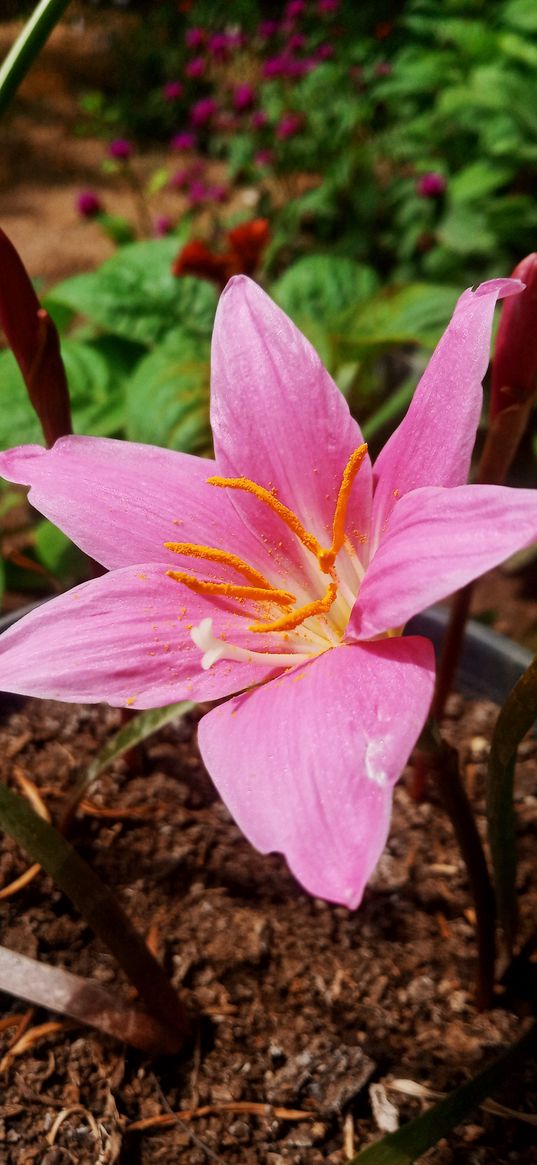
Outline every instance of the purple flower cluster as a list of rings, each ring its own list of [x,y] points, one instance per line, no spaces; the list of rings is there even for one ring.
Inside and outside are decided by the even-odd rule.
[[[419,196],[425,199],[432,199],[439,198],[444,192],[446,188],[446,180],[443,175],[435,171],[425,173],[416,181],[416,189]]]
[[[222,183],[206,182],[205,177],[205,167],[203,162],[198,159],[189,166],[174,172],[170,179],[170,187],[175,190],[180,191],[185,195],[191,208],[211,203],[221,204],[227,200],[229,193],[227,186]]]

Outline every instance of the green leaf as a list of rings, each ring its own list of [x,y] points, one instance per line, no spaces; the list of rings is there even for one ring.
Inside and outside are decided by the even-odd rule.
[[[109,948],[141,995],[150,1011],[168,1028],[172,1030],[171,1050],[176,1051],[181,1041],[178,1037],[182,1029],[187,1034],[187,1019],[184,1010],[165,973],[120,906],[116,894],[105,885],[57,829],[38,816],[22,797],[0,782],[0,828],[6,831],[28,854],[33,861],[39,862],[63,892],[69,897],[93,931]]]
[[[399,344],[421,344],[427,347],[433,347],[449,321],[458,296],[458,290],[445,286],[414,283],[398,288],[387,288],[373,297],[356,312],[351,324],[347,320],[347,330],[357,348],[375,346],[382,347]]]
[[[62,341],[62,355],[64,360],[72,405],[74,430],[88,435],[109,436],[121,432],[125,423],[125,411],[123,391],[117,376],[117,360],[107,358],[105,349],[101,350],[98,343],[86,343],[69,339]]]
[[[216,291],[208,282],[190,277],[176,278],[171,274],[171,264],[181,246],[181,238],[175,237],[126,245],[94,273],[75,276],[56,286],[50,294],[51,298],[86,316],[104,330],[150,346],[157,344],[168,333],[179,326],[192,335],[210,336],[216,307]]]
[[[70,394],[74,427],[76,431],[92,435],[105,436],[121,432],[125,424],[124,398],[117,374],[120,363],[118,355],[107,355],[106,348],[101,349],[98,342],[90,344],[64,338],[61,347]],[[19,444],[34,443],[41,444],[43,439],[39,423],[30,402],[20,370],[11,352],[4,349],[0,354],[0,447],[5,448]]]
[[[4,449],[16,445],[30,443],[42,443],[43,439],[41,427],[29,400],[26,388],[18,364],[10,350],[0,351],[0,447]]]
[[[516,931],[517,914],[515,817],[513,799],[516,756],[518,745],[537,718],[537,657],[513,688],[499,714],[492,737],[487,779],[487,812],[488,834],[492,860],[499,918],[508,946],[512,949]]]
[[[152,173],[147,185],[147,192],[148,196],[152,196],[157,193],[165,187],[169,180],[169,170],[165,167],[160,167]]]
[[[477,208],[470,210],[465,206],[449,209],[438,230],[438,237],[440,242],[460,255],[478,254],[487,256],[495,250],[495,236],[484,224],[485,220],[481,209]]]
[[[162,344],[140,361],[126,387],[126,427],[128,440],[144,442],[192,453],[205,451],[211,447],[211,435],[209,421],[209,343],[177,330],[167,336]]]
[[[61,530],[46,519],[38,523],[34,530],[35,547],[38,560],[55,578],[60,579],[66,584],[68,580],[83,579],[87,567],[87,560],[82,553]]]
[[[536,1044],[537,1024],[533,1024],[517,1042],[474,1077],[464,1083],[420,1116],[409,1122],[396,1132],[391,1133],[375,1144],[369,1146],[351,1159],[350,1165],[410,1165],[446,1136],[499,1087],[509,1075],[518,1060],[533,1051]]]
[[[376,411],[362,426],[363,435],[368,442],[381,431],[401,416],[410,403],[416,387],[416,377],[409,377],[393,392],[389,396]]]
[[[537,33],[537,7],[534,0],[512,0],[503,6],[502,19],[504,23],[509,24],[523,32],[530,33]]]
[[[195,707],[194,703],[183,701],[163,707],[149,709],[138,713],[119,730],[104,746],[93,760],[76,786],[64,811],[64,819],[69,819],[78,804],[108,765],[136,746],[170,722],[184,717]]]
[[[271,294],[276,301],[296,322],[307,318],[317,321],[329,330],[331,325],[339,321],[344,314],[355,307],[375,292],[378,285],[377,277],[372,268],[341,256],[320,254],[306,256],[295,263],[272,285]]]
[[[132,243],[135,239],[135,232],[133,226],[122,216],[105,213],[101,213],[98,217],[99,224],[104,233],[116,246],[121,247]]]
[[[504,168],[494,167],[486,160],[478,160],[465,167],[451,178],[449,184],[449,196],[451,201],[455,203],[478,201],[505,184],[511,176],[511,172]]]
[[[530,43],[527,37],[518,36],[514,33],[506,33],[499,38],[498,46],[499,50],[507,56],[511,57],[532,69],[537,66],[537,46]]]
[[[40,0],[5,59],[0,69],[0,115],[5,112],[24,77],[41,50],[52,30],[63,14],[70,0]]]

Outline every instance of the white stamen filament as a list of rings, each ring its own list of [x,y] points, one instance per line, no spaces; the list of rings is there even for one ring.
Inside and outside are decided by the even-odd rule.
[[[209,670],[217,661],[226,659],[259,664],[269,668],[280,667],[285,668],[308,662],[312,657],[312,653],[305,654],[296,652],[292,653],[276,653],[252,651],[233,644],[229,644],[213,635],[212,629],[213,621],[211,617],[206,617],[195,627],[190,632],[193,642],[203,653],[201,661],[202,670]]]

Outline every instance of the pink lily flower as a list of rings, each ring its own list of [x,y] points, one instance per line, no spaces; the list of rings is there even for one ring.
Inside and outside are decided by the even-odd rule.
[[[481,405],[481,382],[487,363],[495,300],[521,290],[520,281],[493,280],[463,294],[402,421],[372,467],[358,424],[309,342],[255,283],[241,276],[231,280],[221,298],[215,321],[212,356],[212,419],[216,461],[115,440],[73,436],[59,439],[51,450],[26,445],[0,454],[0,472],[11,482],[30,484],[30,502],[110,571],[37,608],[1,637],[0,687],[34,696],[148,708],[186,698],[206,702],[237,694],[204,715],[199,728],[200,751],[216,785],[243,832],[260,852],[280,851],[303,886],[314,894],[355,908],[387,839],[393,790],[427,716],[433,688],[433,648],[427,639],[398,634],[410,616],[484,572],[537,537],[537,494],[528,490],[465,484]]]

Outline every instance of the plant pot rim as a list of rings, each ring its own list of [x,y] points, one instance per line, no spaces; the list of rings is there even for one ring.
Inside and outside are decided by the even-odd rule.
[[[464,640],[454,685],[464,696],[487,698],[501,705],[513,687],[532,661],[533,657],[530,651],[507,637],[470,618],[466,627]],[[404,635],[421,635],[430,639],[438,656],[449,617],[449,607],[434,605],[408,621]],[[0,635],[20,619],[43,603],[38,601],[0,617]]]

